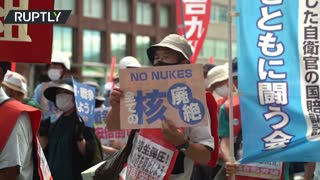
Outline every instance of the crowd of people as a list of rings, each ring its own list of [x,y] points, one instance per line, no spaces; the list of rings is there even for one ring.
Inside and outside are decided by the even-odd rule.
[[[63,180],[82,179],[81,172],[104,160],[104,154],[111,156],[125,145],[115,142],[109,146],[102,144],[96,136],[93,128],[86,127],[83,121],[77,112],[72,81],[68,76],[71,69],[70,60],[61,54],[54,54],[51,60],[51,64],[47,65],[50,82],[43,82],[36,87],[31,97],[27,97],[27,80],[17,72],[10,71],[10,62],[0,62],[0,111],[1,115],[0,120],[1,129],[0,134],[0,179],[12,179],[27,180],[48,177],[52,176],[53,179]],[[226,179],[231,175],[236,174],[239,168],[239,164],[233,160],[233,156],[237,159],[241,158],[241,147],[242,137],[241,120],[237,87],[237,61],[236,57],[233,61],[233,88],[228,85],[229,75],[228,64],[220,65],[207,64],[203,66],[204,84],[206,91],[215,98],[214,104],[206,107],[211,110],[208,126],[187,127],[184,131],[177,127],[174,119],[167,116],[160,130],[162,141],[175,146],[178,152],[177,159],[174,164],[173,170],[169,175],[169,179],[178,180]],[[185,38],[171,33],[160,42],[148,48],[146,52],[153,67],[189,64],[193,52]],[[124,95],[121,89],[121,83],[116,76],[112,89],[105,89],[102,97],[100,93],[100,86],[97,82],[89,81],[82,82],[96,89],[96,108],[111,106],[111,109],[106,118],[107,128],[111,131],[120,129],[120,100]],[[119,63],[119,69],[132,68],[143,68],[136,58],[129,56],[122,59]],[[234,117],[237,121],[234,126],[235,145],[229,144],[229,121],[228,113],[231,105],[234,110]],[[45,173],[45,168],[38,171],[40,160],[35,157],[38,152],[38,147],[42,148],[45,156],[43,160],[47,162],[51,175]],[[285,167],[282,173],[281,179],[289,179],[289,164],[285,162]],[[228,95],[231,90],[233,94],[233,105],[228,103]],[[235,155],[230,155],[230,146],[234,146],[236,152]],[[249,177],[237,176],[237,179],[264,179]],[[136,135],[143,132],[137,130]],[[38,116],[41,110],[43,116]],[[209,163],[216,160],[219,162]]]

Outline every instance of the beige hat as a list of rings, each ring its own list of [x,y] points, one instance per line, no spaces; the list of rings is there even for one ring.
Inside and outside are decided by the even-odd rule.
[[[207,88],[209,88],[214,84],[218,82],[220,82],[228,79],[229,78],[228,73],[229,72],[228,69],[228,64],[223,64],[225,65],[219,65],[215,67],[210,70],[209,71],[207,75],[208,83]]]
[[[147,49],[147,54],[149,59],[151,63],[153,63],[155,51],[157,47],[165,47],[181,53],[190,63],[190,59],[193,53],[191,47],[185,38],[176,34],[171,34],[167,36],[159,43],[154,45],[153,45]]]
[[[27,82],[25,78],[20,74],[16,72],[13,72],[11,71],[9,69],[5,75],[3,82],[3,85],[14,90],[23,93],[26,97],[27,93]]]
[[[141,65],[137,59],[135,57],[131,56],[127,56],[123,58],[122,58],[119,63],[119,69],[133,68],[137,68],[141,67]]]

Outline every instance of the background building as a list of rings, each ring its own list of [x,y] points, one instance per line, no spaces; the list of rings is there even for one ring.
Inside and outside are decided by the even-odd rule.
[[[228,1],[224,0],[211,0],[211,7],[210,22],[205,41],[199,54],[198,58],[197,63],[209,63],[209,58],[213,56],[214,64],[222,64],[228,62],[227,46],[228,48],[228,32],[227,28],[228,24]],[[232,25],[232,57],[236,57],[237,52],[236,33],[236,27],[235,23],[237,19],[233,18]],[[236,12],[235,11],[235,1],[232,1],[232,11]]]
[[[116,55],[118,62],[122,57],[130,55],[135,56],[144,65],[149,65],[146,54],[146,50],[150,45],[160,41],[165,36],[176,31],[176,19],[175,0],[67,0],[69,1],[55,0],[55,9],[64,9],[73,10],[66,24],[54,26],[53,43],[53,51],[59,51],[68,54],[72,62],[72,75],[80,80],[95,80],[102,85],[109,79],[109,73],[111,58]],[[214,57],[215,63],[221,64],[227,60],[227,3],[223,0],[216,0],[212,2],[210,23],[206,39],[198,59],[197,63],[207,63],[210,56]],[[29,92],[33,92],[33,88],[39,83],[47,80],[46,65],[40,64],[19,64],[16,70],[28,78],[29,88]],[[233,52],[236,53],[236,46],[235,25],[233,31]]]

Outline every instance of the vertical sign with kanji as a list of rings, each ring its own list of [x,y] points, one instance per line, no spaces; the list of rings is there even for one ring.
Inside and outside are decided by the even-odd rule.
[[[239,87],[241,107],[243,142],[243,163],[260,162],[294,161],[299,162],[320,161],[320,153],[314,149],[320,146],[320,86],[319,71],[320,63],[319,59],[320,17],[320,0],[293,0],[289,1],[279,0],[263,0],[259,1],[239,0],[237,4],[237,11],[241,14],[237,25],[239,52],[238,60],[239,66]]]
[[[10,10],[54,10],[54,0],[40,0],[42,1],[34,0],[0,0],[0,47],[1,51],[0,56],[0,61],[24,62],[51,63],[52,40],[53,24],[4,24],[5,17],[7,16]]]
[[[124,96],[120,102],[121,129],[126,128],[130,129],[143,128],[150,128],[161,127],[161,122],[169,118],[173,120],[177,126],[181,127],[207,125],[207,109],[206,105],[204,79],[202,71],[202,65],[198,64],[196,65],[181,65],[145,68],[135,68],[120,70],[120,76],[121,88],[124,92]]]
[[[82,84],[74,80],[73,79],[74,97],[75,95],[76,107],[77,111],[79,116],[81,116],[86,126],[94,128],[95,108],[95,88],[89,86],[84,84]]]
[[[184,36],[192,47],[194,52],[191,58],[191,63],[195,63],[198,55],[201,49],[203,43],[205,39],[209,23],[210,18],[211,4],[211,0],[176,0],[176,9],[177,25],[178,29],[177,30],[178,34]]]

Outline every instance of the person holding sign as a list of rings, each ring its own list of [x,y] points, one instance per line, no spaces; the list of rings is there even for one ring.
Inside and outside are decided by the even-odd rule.
[[[166,171],[164,177],[169,177],[169,179],[178,180],[190,179],[193,167],[195,161],[202,164],[207,164],[210,159],[210,154],[214,147],[214,142],[209,129],[207,126],[188,127],[183,130],[175,125],[175,120],[170,117],[166,117],[167,120],[161,121],[162,125],[159,136],[157,136],[154,142],[158,140],[163,140],[163,143],[176,147],[176,151],[178,151],[178,155],[175,161],[168,166],[174,166],[171,174]],[[152,46],[147,50],[147,54],[150,61],[153,66],[169,66],[185,64],[190,64],[190,59],[192,55],[192,50],[186,39],[176,34],[170,34],[163,39],[160,43]],[[115,130],[120,128],[120,99],[124,97],[123,91],[116,87],[111,94],[110,101],[112,108],[107,117],[107,126],[109,130]],[[150,145],[151,141],[141,138],[137,138],[137,146],[142,143],[148,144]],[[149,134],[156,134],[160,131],[156,129],[152,130],[148,129]],[[139,137],[145,130],[141,129],[136,137]],[[152,147],[159,147],[160,145],[154,145],[153,143]],[[167,153],[163,152],[162,156],[167,155]],[[157,170],[162,171],[165,171],[161,168]],[[165,167],[168,169],[171,167]]]

